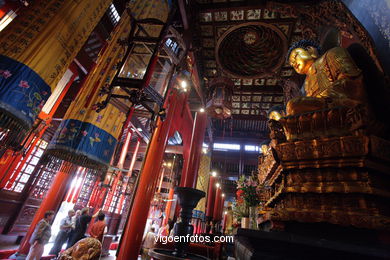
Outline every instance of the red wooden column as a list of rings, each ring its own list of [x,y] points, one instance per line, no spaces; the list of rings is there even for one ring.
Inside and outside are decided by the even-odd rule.
[[[164,220],[163,225],[166,225],[168,223],[169,217],[171,211],[172,205],[172,201],[174,197],[174,188],[172,187],[171,186],[169,191],[168,198],[168,199],[165,210],[165,216],[166,216]]]
[[[178,95],[174,92],[169,98],[167,103],[168,105],[167,119],[163,122],[159,119],[155,130],[150,141],[143,166],[138,186],[129,218],[123,234],[120,248],[117,256],[117,260],[137,259],[141,245],[144,230],[148,215],[151,200],[154,194],[156,187],[168,138],[171,125],[176,116],[177,104],[182,101],[185,95]]]
[[[15,158],[14,164],[15,163],[14,167],[13,168],[12,164],[8,170],[9,174],[13,173],[10,176],[9,181],[8,183],[8,179],[3,179],[1,183],[0,184],[0,189],[4,188],[7,183],[7,188],[11,188],[13,184],[13,183],[19,174],[26,162],[29,157],[36,147],[37,144],[48,127],[51,121],[50,119],[48,123],[47,121],[41,131],[37,134],[35,139],[32,142],[24,155],[23,159],[22,160],[18,167],[17,165],[18,163],[22,157],[22,153],[21,152],[20,157]]]
[[[223,192],[221,195],[221,202],[219,208],[219,220],[223,220],[224,211],[223,208],[224,210],[225,195]]]
[[[214,205],[213,215],[213,219],[216,221],[220,220],[219,217],[220,207],[222,196],[222,191],[221,187],[217,187],[216,190]]]
[[[216,186],[215,188],[216,180],[216,176],[213,175],[215,175],[214,172],[211,176],[210,174],[209,183],[207,195],[206,216],[210,220],[212,219],[213,215],[214,208],[215,192]]]
[[[72,180],[71,170],[72,164],[65,161],[60,168],[59,172],[57,172],[52,184],[35,215],[33,220],[27,233],[20,245],[19,252],[21,254],[27,255],[29,251],[30,246],[29,241],[32,234],[35,228],[37,223],[43,218],[46,211],[51,210],[56,211],[60,205],[67,190]]]
[[[193,129],[192,133],[190,150],[189,157],[186,163],[185,171],[182,177],[180,185],[181,187],[185,187],[196,188],[196,185],[201,156],[202,154],[202,146],[204,139],[207,121],[207,114],[204,112],[197,112],[195,116]]]
[[[134,165],[137,158],[139,147],[142,139],[138,138],[137,141],[133,154],[129,168],[128,175],[129,179],[131,177]],[[120,200],[119,205],[117,208],[117,213],[120,215],[124,200],[126,195],[125,195],[128,183],[123,183],[122,192]],[[129,180],[128,178],[128,182]]]
[[[27,136],[24,141],[25,143],[25,147],[29,147],[25,154],[21,151],[15,152],[9,148],[3,155],[0,159],[0,179],[1,183],[0,185],[0,189],[3,189],[8,181],[15,175],[14,179],[17,177],[18,173],[13,174],[15,169],[23,157],[23,162],[18,167],[23,167],[30,154],[34,150],[36,142],[37,142],[47,127],[44,127],[44,130],[37,134],[33,133]],[[35,144],[32,144],[33,140],[35,140]],[[9,186],[12,186],[12,180]]]
[[[207,195],[206,214],[206,227],[205,232],[208,233],[210,232],[213,216],[215,204],[214,205],[215,200],[216,190],[216,183],[217,181],[216,172],[212,172],[212,173],[209,178],[209,183]]]

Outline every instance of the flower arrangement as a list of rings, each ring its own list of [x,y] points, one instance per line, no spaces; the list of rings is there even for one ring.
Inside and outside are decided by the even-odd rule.
[[[233,212],[233,216],[239,221],[241,221],[241,218],[245,217],[249,217],[249,209],[247,205],[243,202],[243,200],[240,201],[236,199],[235,203],[234,201],[232,206]]]
[[[236,200],[233,204],[233,213],[239,222],[243,217],[249,217],[249,207],[254,207],[259,205],[261,201],[260,198],[260,193],[263,186],[259,184],[255,176],[246,177],[243,175],[238,179],[237,184]]]
[[[237,184],[237,201],[244,201],[247,206],[250,207],[258,206],[261,202],[260,197],[260,193],[262,189],[262,185],[259,185],[257,178],[253,175],[248,178],[247,178],[243,175],[238,179]]]

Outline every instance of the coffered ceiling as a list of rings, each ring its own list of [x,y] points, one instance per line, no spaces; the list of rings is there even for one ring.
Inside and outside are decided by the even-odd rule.
[[[258,5],[248,6],[245,1],[221,0],[198,0],[199,8],[196,27],[200,49],[197,53],[198,62],[207,89],[207,83],[216,77],[228,77],[234,82],[232,120],[240,120],[240,124],[234,125],[243,125],[243,120],[263,122],[262,127],[255,129],[253,133],[267,131],[267,127],[264,128],[267,113],[271,107],[284,104],[283,85],[284,81],[296,74],[286,62],[285,56],[289,45],[293,42],[302,39],[302,31],[297,18],[289,12],[284,12],[274,9],[270,6],[256,1]],[[226,132],[227,125],[213,121],[213,127],[216,134],[223,132],[225,137],[229,137],[229,131]],[[241,129],[230,131],[230,137],[236,137]],[[260,143],[268,135],[256,135]]]

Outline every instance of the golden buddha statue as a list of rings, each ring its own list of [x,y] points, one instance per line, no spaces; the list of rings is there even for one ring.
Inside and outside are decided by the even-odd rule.
[[[95,260],[99,259],[101,253],[102,247],[102,245],[99,240],[98,240],[94,238],[89,237],[80,240],[74,245],[63,252],[60,255],[58,259],[61,260]]]
[[[287,115],[295,115],[317,110],[341,106],[351,107],[365,102],[366,98],[364,89],[362,72],[356,65],[347,51],[340,47],[336,47],[329,50],[320,57],[319,53],[320,49],[318,45],[311,41],[306,40],[302,40],[292,45],[287,56],[289,62],[293,67],[297,73],[306,75],[304,86],[306,93],[306,97],[298,97],[291,100],[287,103],[286,109]]]

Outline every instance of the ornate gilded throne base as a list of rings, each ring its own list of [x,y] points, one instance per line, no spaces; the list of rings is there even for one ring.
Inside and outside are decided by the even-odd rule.
[[[280,143],[274,146],[279,162],[279,166],[275,168],[275,164],[264,163],[259,166],[259,178],[270,187],[266,195],[267,199],[265,205],[270,211],[273,221],[314,223],[325,222],[345,226],[353,226],[359,228],[390,231],[390,209],[388,201],[390,196],[389,188],[390,184],[390,142],[375,136],[358,135],[350,136],[330,137]],[[263,162],[268,162],[267,158]]]
[[[388,212],[384,212],[380,209],[386,207],[386,203],[383,199],[381,203],[376,199],[371,199],[361,195],[343,196],[341,199],[339,194],[309,194],[286,194],[271,211],[272,220],[285,222],[294,221],[308,223],[326,222],[343,226],[352,226],[360,228],[383,230],[390,230],[390,218]]]

